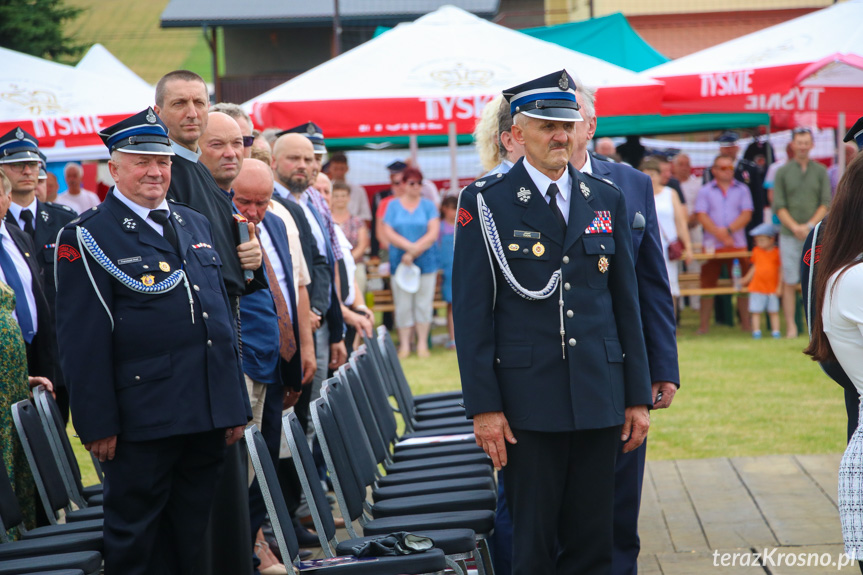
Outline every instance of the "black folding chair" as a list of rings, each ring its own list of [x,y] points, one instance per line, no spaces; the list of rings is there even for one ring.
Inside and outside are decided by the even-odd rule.
[[[481,575],[493,572],[486,540],[493,529],[494,511],[475,508],[489,505],[480,493],[455,496],[451,493],[442,494],[468,510],[458,511],[424,512],[437,510],[441,504],[438,499],[426,496],[389,499],[375,505],[373,509],[383,516],[370,519],[366,514],[366,487],[351,464],[346,445],[340,435],[335,416],[323,397],[312,403],[311,414],[315,429],[350,537],[358,537],[352,522],[357,521],[361,525],[365,536],[381,535],[396,531],[416,531],[462,529],[474,530],[482,560],[476,562]],[[427,478],[432,474],[438,475],[437,469],[395,475],[411,476],[420,473]]]
[[[85,487],[83,484],[80,469],[72,446],[65,429],[58,405],[54,399],[41,384],[33,389],[33,401],[38,412],[56,460],[61,471],[69,498],[76,505],[81,508],[102,504],[103,485],[101,483]]]
[[[40,575],[78,573],[86,575],[99,575],[102,565],[102,558],[100,553],[93,551],[79,552],[15,559],[4,560],[0,561],[0,575],[20,575],[28,573],[39,573]]]
[[[36,484],[37,490],[50,524],[57,524],[60,510],[64,510],[66,522],[86,521],[103,518],[102,506],[93,506],[73,510],[60,469],[54,458],[48,437],[45,432],[36,409],[29,400],[22,400],[12,405],[13,420]]]
[[[291,522],[290,516],[279,486],[277,474],[263,437],[255,425],[245,429],[245,438],[247,447],[265,502],[282,557],[290,559],[291,564],[300,569],[299,546]],[[443,574],[446,564],[444,553],[438,549],[432,549],[423,553],[394,557],[378,557],[368,560],[357,560],[347,563],[325,567],[321,570],[333,575],[380,575]],[[330,515],[330,524],[334,533],[335,526]],[[315,515],[316,505],[310,505]],[[303,438],[303,444],[309,449]]]
[[[103,520],[81,521],[70,523],[43,526],[28,530],[23,523],[24,516],[4,466],[0,466],[3,470],[0,474],[0,523],[5,526],[0,532],[0,541],[7,542],[6,530],[13,527],[17,528],[19,536],[23,540],[51,537],[61,535],[94,532],[101,536],[103,529]]]

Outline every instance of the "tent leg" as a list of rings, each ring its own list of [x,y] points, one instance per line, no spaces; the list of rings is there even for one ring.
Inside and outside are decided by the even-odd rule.
[[[417,166],[418,146],[418,140],[416,134],[411,134],[409,137],[409,143],[410,157],[412,165]]]
[[[846,158],[843,139],[846,132],[846,117],[845,112],[838,112],[838,118],[836,134],[836,140],[839,170],[840,177],[844,174],[846,167],[845,162]]]
[[[450,179],[450,195],[457,194],[459,190],[458,165],[457,148],[458,148],[457,137],[457,128],[455,122],[450,122],[448,128],[448,143],[450,158],[450,168],[451,172]]]

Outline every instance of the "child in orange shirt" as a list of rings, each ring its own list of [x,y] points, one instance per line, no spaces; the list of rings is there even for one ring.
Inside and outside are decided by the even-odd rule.
[[[755,238],[755,246],[752,251],[751,258],[751,267],[742,279],[742,284],[749,287],[749,310],[751,317],[752,335],[754,339],[761,339],[760,321],[761,314],[767,311],[771,330],[773,338],[780,338],[779,300],[783,287],[781,276],[780,255],[776,243],[777,228],[771,223],[762,223],[751,230],[749,234]]]

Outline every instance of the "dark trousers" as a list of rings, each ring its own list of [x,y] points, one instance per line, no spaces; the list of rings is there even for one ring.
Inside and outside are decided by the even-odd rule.
[[[639,448],[626,454],[622,453],[623,441],[620,445],[616,463],[614,505],[614,542],[612,575],[636,575],[638,554],[640,550],[640,540],[638,534],[638,521],[646,457],[647,439]]]
[[[513,430],[519,443],[507,446],[508,460],[506,471],[505,491],[513,523],[513,574],[518,575],[607,575],[611,573],[613,540],[614,474],[620,431],[618,427],[558,433]]]
[[[135,442],[118,439],[115,458],[102,464],[105,478],[104,497],[104,554],[106,575],[173,575],[199,572],[202,547],[217,484],[222,471],[225,452],[224,429],[209,432],[171,437],[158,440]]]

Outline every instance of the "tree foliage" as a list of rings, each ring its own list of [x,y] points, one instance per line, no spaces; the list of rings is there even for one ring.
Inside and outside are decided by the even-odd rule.
[[[0,46],[17,51],[55,60],[64,60],[73,58],[81,53],[83,46],[76,44],[73,39],[64,34],[64,21],[73,20],[83,11],[79,8],[67,6],[64,0],[0,0]]]

